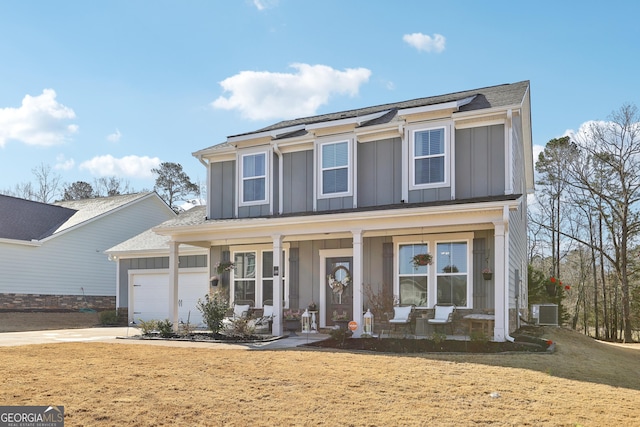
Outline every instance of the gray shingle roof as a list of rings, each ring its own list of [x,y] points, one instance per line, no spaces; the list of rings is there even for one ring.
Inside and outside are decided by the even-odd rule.
[[[41,240],[107,213],[155,193],[151,192],[139,193],[73,201],[66,201],[49,204],[22,199],[4,195],[0,195],[0,238],[29,241],[36,240]]]
[[[143,192],[137,193],[98,198],[57,202],[55,205],[76,210],[77,214],[60,226],[55,232],[59,232],[77,225],[119,208],[123,206],[151,195],[154,192]]]
[[[474,100],[468,104],[460,108],[460,111],[468,111],[520,104],[523,100],[529,85],[528,81],[500,85],[429,97],[419,98],[411,100],[374,106],[351,110],[289,120],[282,121],[258,130],[233,136],[246,135],[285,128],[298,125],[305,125],[343,119],[358,117],[389,110],[395,110],[419,107],[456,101],[475,96]],[[389,121],[394,118],[396,114],[387,114],[381,118],[376,119],[365,125],[377,124],[384,120]]]
[[[106,253],[138,252],[145,251],[164,251],[168,250],[168,244],[170,240],[170,236],[163,236],[156,233],[151,228],[107,250]],[[180,214],[175,218],[164,222],[158,225],[157,228],[193,225],[201,224],[205,222],[206,210],[206,206],[196,206]]]
[[[59,206],[27,200],[4,195],[0,195],[0,238],[28,241],[43,239],[53,234],[55,230],[71,218],[78,211],[68,207]]]

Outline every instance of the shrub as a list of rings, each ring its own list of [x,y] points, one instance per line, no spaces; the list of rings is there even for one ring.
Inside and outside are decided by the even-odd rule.
[[[198,310],[202,313],[204,322],[214,335],[215,334],[219,333],[223,326],[223,320],[229,307],[228,301],[221,291],[216,291],[210,296],[209,294],[205,295],[204,300],[199,299],[197,305]]]
[[[157,327],[160,333],[160,336],[164,338],[172,337],[174,335],[173,328],[173,324],[170,320],[166,319],[165,320],[157,322]]]
[[[99,319],[101,324],[104,325],[112,326],[114,325],[118,325],[119,321],[117,313],[114,309],[110,311],[104,311],[99,314]]]
[[[232,337],[240,338],[245,339],[250,337],[254,334],[255,328],[249,318],[244,316],[231,319],[230,324],[226,329],[228,335]]]
[[[157,320],[153,320],[145,321],[139,318],[138,322],[142,335],[149,335],[154,331],[157,329],[157,325],[158,321]]]

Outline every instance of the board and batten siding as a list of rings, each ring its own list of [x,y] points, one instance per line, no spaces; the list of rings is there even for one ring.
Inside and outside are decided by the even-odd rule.
[[[116,263],[109,261],[104,251],[142,232],[149,228],[174,217],[167,207],[158,197],[154,196],[143,199],[47,239],[43,241],[41,246],[30,246],[18,244],[0,243],[0,257],[2,270],[0,274],[0,293],[10,293],[56,295],[79,295],[116,296]]]
[[[283,154],[283,192],[282,196],[283,200],[283,213],[300,213],[313,211],[313,150],[301,151]]]
[[[504,125],[488,126],[456,130],[455,151],[455,189],[456,199],[465,199],[498,195],[503,195],[505,191],[505,162]]]
[[[235,209],[236,174],[235,170],[236,166],[236,161],[213,162],[210,167],[210,179],[208,191],[208,202],[210,211],[211,219],[230,219],[234,217]]]
[[[358,145],[358,195],[358,207],[382,206],[401,203],[402,197],[402,144],[400,138],[387,139],[364,143]]]

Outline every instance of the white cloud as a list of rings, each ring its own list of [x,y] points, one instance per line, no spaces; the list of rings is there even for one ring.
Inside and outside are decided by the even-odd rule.
[[[253,0],[253,5],[260,11],[277,6],[278,2],[278,0]]]
[[[118,128],[116,129],[114,133],[110,134],[106,137],[108,141],[113,142],[118,142],[121,138],[122,135]]]
[[[57,170],[70,170],[74,167],[75,163],[75,161],[73,158],[69,159],[65,158],[64,154],[59,154],[56,158],[56,163],[54,167]]]
[[[433,35],[433,39],[431,36],[420,33],[414,33],[410,34],[405,34],[402,39],[407,43],[415,48],[419,51],[424,51],[429,53],[433,52],[440,53],[445,50],[445,46],[446,38],[442,35],[437,33]]]
[[[9,140],[15,140],[30,145],[49,146],[63,143],[67,140],[68,136],[78,131],[78,126],[74,124],[68,124],[64,122],[77,117],[72,109],[61,104],[56,101],[56,92],[51,89],[46,89],[38,96],[25,95],[19,108],[0,108],[0,147],[4,146]]]
[[[161,162],[158,157],[138,156],[133,155],[120,158],[115,158],[110,155],[104,155],[95,157],[89,160],[82,162],[79,166],[80,169],[88,170],[93,176],[111,176],[139,178],[152,178],[153,176],[151,169],[159,166]]]
[[[372,71],[365,68],[349,69],[340,71],[324,65],[314,65],[295,63],[290,66],[298,71],[294,73],[276,73],[264,71],[243,71],[220,82],[224,92],[231,92],[229,97],[221,96],[211,104],[215,108],[230,110],[239,110],[244,117],[254,120],[262,120],[298,117],[314,115],[319,107],[328,103],[329,97],[334,94],[354,96],[358,94],[360,86],[369,80]]]

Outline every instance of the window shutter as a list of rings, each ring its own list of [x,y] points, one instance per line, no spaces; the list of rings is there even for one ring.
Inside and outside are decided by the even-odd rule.
[[[383,252],[382,269],[382,277],[383,281],[382,286],[391,293],[393,288],[393,247],[394,247],[392,242],[383,243],[383,247],[382,254]]]
[[[289,284],[289,307],[299,307],[299,248],[290,248],[289,251],[289,278],[288,276]],[[286,295],[282,297],[285,299],[288,297]]]

